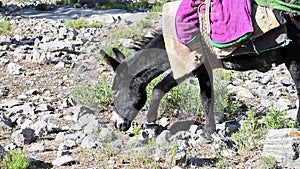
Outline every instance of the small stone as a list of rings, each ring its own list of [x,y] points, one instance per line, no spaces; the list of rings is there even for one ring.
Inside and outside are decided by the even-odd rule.
[[[86,66],[82,64],[76,69],[81,72],[87,71],[87,66]]]
[[[39,93],[38,89],[33,89],[26,91],[25,94],[28,95],[35,95],[39,94]]]
[[[84,148],[92,148],[96,146],[97,145],[96,138],[92,135],[88,135],[82,140],[81,145],[81,147]]]
[[[18,100],[13,99],[10,99],[6,100],[1,100],[0,105],[3,107],[10,108],[16,106],[21,105],[25,102]]]
[[[271,81],[272,81],[272,76],[270,75],[265,75],[265,77],[264,75],[260,81],[260,83],[264,84],[265,85]]]
[[[75,145],[76,147],[76,142],[75,141],[70,139],[65,139],[63,143],[59,144],[58,149],[59,150],[67,150],[73,148]]]
[[[55,65],[56,70],[57,69],[60,69],[65,67],[65,63],[61,61],[59,62]]]
[[[53,111],[54,111],[54,107],[52,105],[48,104],[39,104],[35,110],[37,112]]]
[[[165,117],[163,117],[159,120],[159,124],[164,127],[168,126],[170,123],[170,119]]]
[[[63,155],[65,156],[62,156],[52,161],[52,165],[57,166],[62,166],[67,164],[73,161],[72,157],[68,155]]]
[[[6,155],[10,155],[9,151],[8,153],[0,144],[0,161],[2,161],[3,157]]]
[[[43,143],[35,143],[37,144],[32,144],[34,145],[30,146],[30,148],[28,148],[28,151],[31,152],[38,152],[39,151],[40,152],[45,150],[45,147]]]
[[[14,75],[19,75],[23,73],[24,71],[23,67],[18,64],[14,63],[9,63],[7,68],[8,72]]]

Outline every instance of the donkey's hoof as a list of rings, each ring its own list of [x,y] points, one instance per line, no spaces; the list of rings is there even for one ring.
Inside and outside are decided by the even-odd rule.
[[[131,122],[127,120],[125,120],[125,121],[121,123],[115,122],[115,127],[121,131],[127,131],[131,126]]]

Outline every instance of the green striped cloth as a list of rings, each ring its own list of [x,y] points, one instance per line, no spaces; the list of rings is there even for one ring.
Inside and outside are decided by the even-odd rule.
[[[284,2],[281,0],[254,0],[258,5],[262,6],[271,7],[271,8],[280,10],[284,11],[298,15],[300,15],[300,0],[290,0],[290,2],[288,3]]]

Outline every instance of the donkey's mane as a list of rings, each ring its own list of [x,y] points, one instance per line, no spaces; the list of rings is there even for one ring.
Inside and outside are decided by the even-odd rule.
[[[137,51],[142,49],[153,48],[157,48],[164,49],[164,43],[163,38],[162,29],[156,29],[158,30],[154,30],[147,34],[143,36],[140,40],[133,42],[133,44],[131,48]]]

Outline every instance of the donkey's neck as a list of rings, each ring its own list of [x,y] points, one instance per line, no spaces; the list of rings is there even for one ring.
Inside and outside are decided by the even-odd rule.
[[[163,71],[158,69],[154,69],[150,67],[140,72],[134,77],[130,83],[129,88],[129,98],[134,107],[138,110],[142,109],[142,108],[145,104],[147,99],[147,95],[146,88],[149,83],[155,78],[157,77],[165,71]]]

